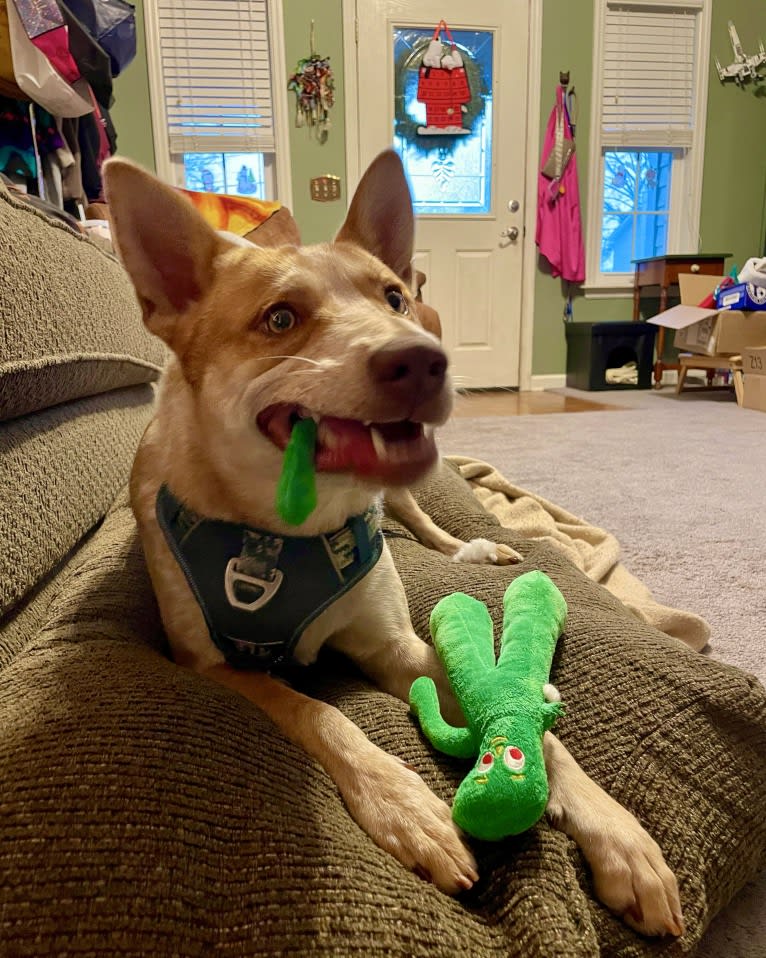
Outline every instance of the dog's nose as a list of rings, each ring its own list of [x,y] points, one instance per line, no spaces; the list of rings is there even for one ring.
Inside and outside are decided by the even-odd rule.
[[[390,398],[420,403],[434,397],[443,388],[448,364],[447,356],[439,347],[410,339],[396,341],[377,350],[368,358],[368,367],[374,383]]]

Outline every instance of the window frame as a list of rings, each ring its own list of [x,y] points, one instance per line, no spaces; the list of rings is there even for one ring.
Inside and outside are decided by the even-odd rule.
[[[660,149],[672,149],[674,154],[671,170],[671,188],[667,253],[696,252],[700,244],[699,226],[700,222],[710,54],[712,0],[636,0],[636,6],[658,9],[680,7],[697,15],[697,38],[695,54],[694,110],[691,146],[685,150],[648,142],[640,146],[624,147],[626,151]],[[606,13],[609,0],[594,0],[594,29],[593,66],[589,147],[589,179],[587,196],[586,257],[585,295],[598,296],[626,293],[633,288],[633,272],[624,273],[600,272],[604,176],[604,152],[619,149],[603,143],[601,115],[603,86],[602,67],[603,60]]]
[[[284,36],[283,0],[265,0],[268,26],[271,86],[275,148],[275,153],[264,153],[266,190],[272,194],[265,199],[275,200],[291,208],[293,204],[290,155],[288,92],[282,78],[287,76]],[[184,172],[183,155],[170,152],[167,118],[165,106],[159,37],[159,18],[157,0],[144,0],[144,25],[156,173],[162,179],[176,186],[184,186]],[[228,152],[224,150],[214,150],[210,152]]]

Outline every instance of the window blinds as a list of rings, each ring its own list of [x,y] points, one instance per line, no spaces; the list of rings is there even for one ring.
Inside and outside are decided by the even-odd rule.
[[[162,80],[170,149],[171,153],[201,152],[275,152],[271,91],[266,0],[156,0]]]
[[[602,71],[602,144],[607,147],[646,148],[689,147],[692,143],[698,19],[700,4],[692,2],[685,5],[662,2],[623,2],[619,0],[607,0],[605,19]]]

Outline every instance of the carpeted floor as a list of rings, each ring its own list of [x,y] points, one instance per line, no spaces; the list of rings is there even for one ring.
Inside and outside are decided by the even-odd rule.
[[[539,494],[615,534],[622,544],[625,564],[650,587],[659,601],[700,613],[711,623],[713,634],[707,654],[766,678],[766,413],[740,409],[729,392],[675,395],[667,390],[596,393],[564,392],[620,406],[619,410],[561,414],[453,419],[440,435],[441,452],[473,456],[491,462],[514,483]],[[701,958],[764,958],[766,954],[766,875],[743,890],[711,927],[698,953]]]

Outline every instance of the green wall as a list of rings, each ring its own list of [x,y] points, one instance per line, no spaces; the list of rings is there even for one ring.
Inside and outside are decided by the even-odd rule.
[[[561,69],[570,71],[570,84],[575,86],[579,107],[576,123],[577,159],[581,206],[585,223],[588,185],[588,142],[590,134],[590,110],[592,78],[593,6],[589,1],[543,0],[540,134],[539,151],[542,147],[547,121],[555,100],[555,93]],[[562,319],[565,302],[565,284],[551,276],[546,261],[538,257],[535,291],[535,325],[533,341],[533,375],[561,373],[566,366],[566,351]],[[601,299],[586,303],[578,297],[573,304],[576,320],[622,318],[611,314],[611,306]],[[590,315],[593,306],[602,313],[597,316]],[[536,178],[537,170],[528,173]]]
[[[118,152],[137,161],[150,169],[155,170],[154,149],[151,121],[149,89],[143,16],[143,0],[132,0],[136,7],[137,23],[137,56],[129,66],[114,82],[115,103],[111,113],[118,135]]]
[[[290,141],[293,199],[293,213],[301,229],[303,242],[326,241],[336,232],[344,217],[348,198],[347,193],[345,155],[345,130],[343,68],[343,33],[341,0],[284,0],[284,14],[285,52],[287,69],[291,73],[300,59],[310,54],[310,20],[315,19],[315,51],[322,56],[329,56],[335,78],[335,105],[331,112],[331,126],[327,141],[320,145],[315,134],[304,128],[296,128],[294,121],[295,97],[289,94]],[[333,174],[341,177],[341,201],[320,203],[310,199],[309,179],[324,174]]]
[[[766,81],[739,89],[733,82],[719,83],[712,58],[717,54],[723,63],[731,62],[727,20],[734,19],[746,52],[754,52],[758,36],[766,37],[766,2],[761,0],[714,0],[711,33],[711,58],[700,235],[700,250],[732,250],[736,264],[762,252],[766,225]],[[284,0],[286,60],[288,72],[309,52],[310,20],[316,19],[316,51],[331,58],[336,78],[336,101],[328,141],[323,146],[305,129],[296,129],[290,113],[290,146],[294,213],[307,243],[329,238],[341,223],[347,200],[343,72],[343,31],[341,0]],[[541,83],[540,146],[561,69],[569,69],[578,94],[577,151],[583,217],[587,224],[587,206],[593,31],[593,7],[589,0],[544,0]],[[116,103],[113,114],[119,137],[119,151],[149,166],[154,166],[143,27],[139,22],[139,56],[115,84]],[[535,325],[533,347],[533,375],[562,373],[565,369],[566,353],[562,315],[566,296],[560,280],[553,279],[539,262],[535,285]],[[631,318],[632,298],[586,298],[579,294],[573,303],[576,321],[622,320]],[[342,181],[342,202],[320,204],[309,199],[309,178],[327,173],[339,175]],[[136,0],[140,21],[143,0]]]
[[[749,257],[763,253],[766,230],[766,79],[758,83],[751,81],[741,88],[732,81],[719,82],[714,63],[715,55],[725,65],[731,62],[732,56],[727,27],[728,19],[734,20],[746,54],[756,53],[758,37],[766,39],[766,2],[762,0],[717,0],[713,4],[711,39],[711,77],[709,85],[702,211],[700,228],[702,249],[732,250],[734,263],[741,265]]]

